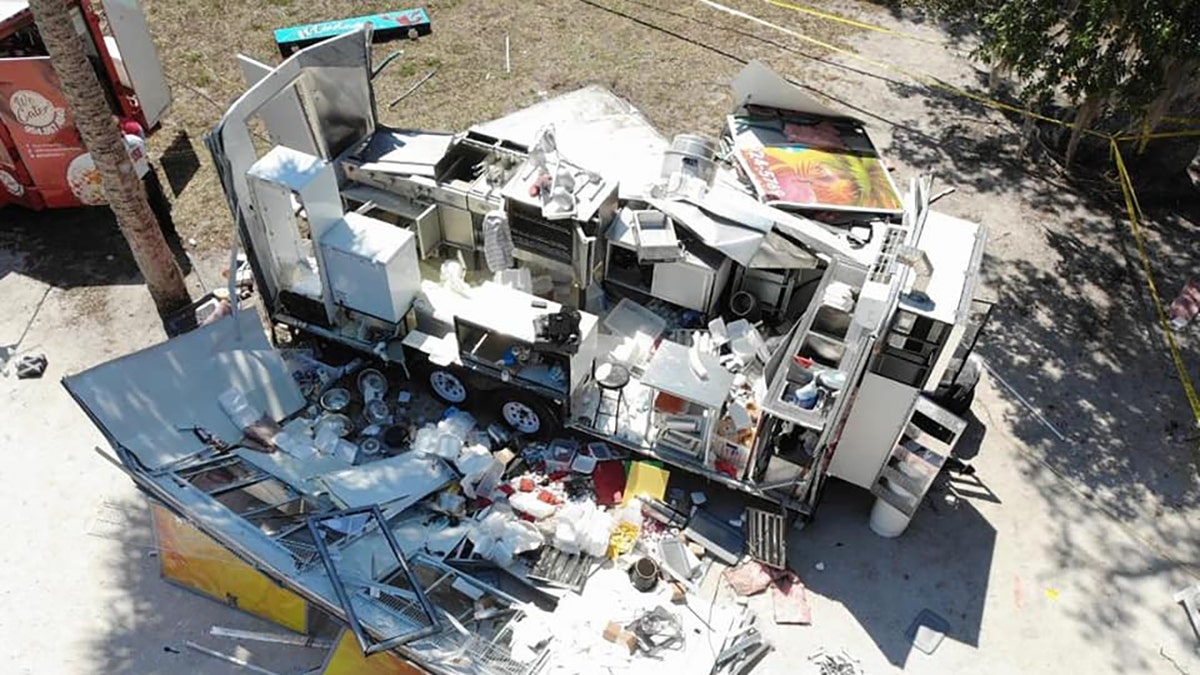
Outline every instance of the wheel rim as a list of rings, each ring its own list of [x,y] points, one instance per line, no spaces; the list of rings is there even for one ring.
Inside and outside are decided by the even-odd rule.
[[[439,370],[430,374],[430,384],[436,394],[443,399],[451,403],[463,403],[467,397],[467,391],[465,386],[459,378],[448,372]]]
[[[541,422],[539,414],[529,406],[519,401],[510,401],[503,404],[501,411],[504,420],[512,427],[521,433],[530,434],[537,433],[541,427]]]

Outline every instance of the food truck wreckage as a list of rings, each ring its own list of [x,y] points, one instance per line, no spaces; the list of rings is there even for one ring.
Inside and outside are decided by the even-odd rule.
[[[838,477],[877,495],[870,526],[885,537],[900,534],[954,448],[979,372],[970,354],[989,308],[973,298],[986,236],[982,226],[932,211],[929,179],[915,179],[901,196],[860,121],[828,109],[755,61],[734,79],[735,107],[721,142],[687,134],[667,142],[633,107],[597,86],[574,91],[456,135],[389,128],[377,122],[367,30],[308,46],[273,68],[239,56],[249,86],[207,138],[275,342],[272,347],[256,312],[231,306],[229,315],[172,340],[65,379],[65,385],[110,441],[122,468],[155,500],[155,517],[187,524],[293,595],[343,622],[362,654],[386,653],[435,672],[581,672],[581,660],[602,664],[645,657],[683,672],[744,672],[769,648],[743,607],[719,606],[705,619],[685,604],[706,569],[695,555],[733,565],[748,554],[771,575],[784,574],[788,520],[812,518],[827,480]],[[668,473],[738,490],[761,507],[746,509],[740,530],[708,511],[703,493],[666,488]],[[688,647],[693,629],[726,641],[720,654]],[[539,602],[522,601],[501,588],[515,580]],[[264,124],[274,146],[262,152],[250,134]],[[683,605],[638,589],[675,587]]]

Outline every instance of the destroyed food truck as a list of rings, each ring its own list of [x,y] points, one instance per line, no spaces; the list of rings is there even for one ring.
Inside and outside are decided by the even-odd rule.
[[[756,61],[733,81],[737,103],[721,143],[685,134],[668,143],[632,106],[596,86],[575,91],[457,134],[389,128],[379,123],[362,39],[342,38],[302,52],[275,69],[239,56],[250,87],[207,138],[268,314],[276,323],[398,365],[452,406],[491,408],[518,433],[549,435],[564,425],[808,515],[831,475],[871,490],[911,514],[965,424],[953,414],[968,407],[979,370],[969,356],[989,308],[974,299],[985,240],[983,227],[932,210],[929,181],[917,180],[901,195],[860,121],[823,106]],[[250,123],[264,122],[274,146],[261,155],[251,140]],[[459,276],[439,279],[448,266]],[[464,277],[487,278],[473,287]]]
[[[734,79],[735,106],[720,142],[691,134],[667,141],[629,104],[597,86],[571,92],[453,135],[386,127],[377,120],[367,31],[357,31],[302,49],[274,68],[241,56],[248,87],[207,138],[274,339],[285,327],[301,340],[273,348],[256,312],[233,301],[233,316],[68,378],[64,385],[110,441],[118,464],[151,497],[164,577],[306,633],[318,608],[347,626],[323,673],[365,672],[358,658],[398,656],[433,672],[532,673],[556,662],[565,673],[595,630],[569,627],[630,586],[594,570],[620,541],[610,515],[507,476],[514,455],[552,438],[541,459],[547,471],[595,472],[595,503],[620,509],[640,478],[663,471],[635,461],[627,478],[615,460],[625,497],[601,494],[598,459],[643,457],[771,502],[792,514],[811,515],[830,477],[863,487],[902,520],[913,514],[965,426],[960,418],[978,378],[970,354],[988,309],[973,299],[986,235],[981,226],[936,212],[927,178],[898,190],[860,122],[806,96],[760,63],[752,63]],[[719,623],[658,608],[632,624],[631,644],[678,672],[730,672],[749,652],[716,663],[704,639],[672,652],[635,636],[643,628],[704,635]],[[729,526],[695,508],[680,529],[723,561],[738,561],[743,547],[722,545]],[[456,409],[414,433],[386,426],[421,388]],[[553,617],[486,581],[490,564],[561,600]],[[360,355],[341,367],[305,355],[306,340]],[[658,556],[685,587],[699,578],[682,550]],[[757,635],[748,618],[732,616],[723,635]],[[468,411],[497,420],[481,438]],[[600,535],[580,525],[583,510],[600,520]],[[261,123],[271,147],[259,148],[251,131]],[[586,440],[572,449],[558,440],[569,434]]]

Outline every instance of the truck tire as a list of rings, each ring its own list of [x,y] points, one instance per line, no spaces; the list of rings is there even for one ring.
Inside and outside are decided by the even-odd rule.
[[[975,396],[975,387],[967,388],[956,388],[952,390],[951,395],[938,403],[948,411],[960,417],[964,417],[969,412]]]
[[[497,413],[502,421],[521,435],[542,438],[553,436],[560,427],[559,419],[549,404],[530,396],[513,391],[499,391]]]
[[[424,378],[433,394],[441,401],[454,406],[462,406],[468,403],[472,393],[464,377],[450,369],[436,366],[424,369],[425,374]]]
[[[965,416],[969,411],[974,399],[976,388],[981,378],[983,367],[981,358],[975,354],[970,354],[953,383],[947,386],[939,387],[930,398],[936,403],[948,411],[960,417]]]

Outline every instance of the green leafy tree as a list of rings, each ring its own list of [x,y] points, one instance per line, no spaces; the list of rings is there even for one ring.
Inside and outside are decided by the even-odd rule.
[[[1067,164],[1071,162],[1084,131],[1108,116],[1133,121],[1133,126],[1147,132],[1157,126],[1173,107],[1191,107],[1200,91],[1200,0],[976,0],[909,0],[949,23],[976,29],[980,39],[975,56],[1014,78],[1024,103],[1036,109],[1060,97],[1076,108],[1075,123],[1067,149]]]

